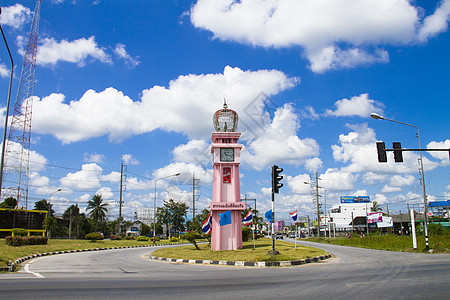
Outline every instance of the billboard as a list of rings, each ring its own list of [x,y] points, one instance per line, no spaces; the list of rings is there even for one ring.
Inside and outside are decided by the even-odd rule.
[[[341,196],[340,199],[340,203],[370,203],[370,197],[368,196]]]

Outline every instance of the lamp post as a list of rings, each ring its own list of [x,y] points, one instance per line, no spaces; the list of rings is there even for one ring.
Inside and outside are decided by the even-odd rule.
[[[421,148],[420,135],[419,129],[417,126],[410,124],[390,119],[384,117],[376,113],[371,113],[370,117],[376,120],[385,120],[401,124],[408,126],[413,127],[417,130],[417,134],[419,146],[420,162],[420,163],[422,182],[423,193],[424,211],[425,234],[426,249],[430,248],[429,247],[428,233],[427,202],[426,188],[425,187],[424,172],[422,154]]]
[[[167,178],[177,176],[181,175],[179,174],[181,173],[177,173],[175,174],[174,174],[167,176],[155,179],[154,199],[154,213],[153,211],[154,216],[153,221],[154,221],[153,228],[153,235],[154,239],[156,237],[155,232],[156,234],[156,191],[157,181]]]
[[[52,195],[54,195],[56,193],[61,191],[62,189],[60,188],[54,192],[50,194],[48,201],[48,215],[50,218],[51,206],[51,199]]]

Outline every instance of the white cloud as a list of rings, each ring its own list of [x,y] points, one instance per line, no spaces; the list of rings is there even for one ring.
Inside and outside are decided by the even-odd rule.
[[[204,165],[206,164],[210,164],[212,157],[210,151],[211,145],[204,140],[190,140],[187,144],[179,145],[172,151],[174,156],[174,161],[196,164]]]
[[[300,46],[304,48],[306,56],[311,64],[311,69],[316,72],[321,72],[335,68],[348,68],[363,64],[388,61],[388,55],[386,51],[373,46],[384,44],[391,44],[395,45],[411,43],[415,40],[417,23],[419,22],[418,9],[407,0],[390,1],[362,0],[357,1],[335,0],[318,1],[312,0],[301,1],[295,0],[199,0],[192,8],[190,14],[191,21],[195,27],[207,30],[213,33],[215,38],[235,41],[246,44],[265,47],[283,47]],[[374,48],[371,53],[362,48]],[[346,45],[346,49],[341,49],[342,45]]]
[[[69,173],[64,177],[60,179],[61,185],[65,188],[82,190],[89,189],[97,189],[101,188],[100,178],[103,170],[101,167],[94,163],[84,164],[81,170],[77,172],[73,173]]]
[[[139,56],[134,57],[134,58],[129,55],[126,50],[124,45],[120,43],[118,44],[117,44],[114,50],[114,53],[119,57],[123,59],[130,68],[133,68],[140,64]]]
[[[441,142],[438,142],[434,141],[427,144],[427,148],[430,149],[450,149],[450,138],[446,140]],[[429,151],[428,154],[435,158],[439,159],[443,162],[441,163],[447,163],[448,165],[449,157],[449,152],[447,151]]]
[[[139,165],[140,163],[139,161],[130,154],[124,154],[123,156],[122,154],[122,159],[125,165]]]
[[[259,136],[248,142],[246,147],[242,153],[242,160],[248,164],[253,168],[257,170],[261,170],[265,167],[273,163],[298,165],[304,162],[308,156],[316,156],[319,151],[319,147],[316,141],[310,138],[300,139],[297,135],[297,131],[299,127],[299,122],[298,117],[294,112],[292,105],[286,104],[282,107],[277,108],[272,122],[262,129]]]
[[[334,45],[323,48],[318,51],[312,51],[307,54],[310,61],[310,67],[313,72],[322,73],[329,70],[344,69],[350,69],[362,65],[362,66],[377,63],[385,63],[389,62],[389,55],[387,51],[382,49],[375,49],[372,54],[359,48],[353,48],[344,50]]]
[[[84,160],[85,162],[94,163],[102,163],[105,157],[104,155],[95,153],[94,154],[90,154],[85,152],[83,155],[84,156]]]
[[[312,158],[306,159],[305,163],[305,167],[308,171],[313,172],[315,172],[322,167],[323,163],[321,159],[316,157],[314,158]]]
[[[143,91],[141,102],[135,102],[121,92],[113,88],[109,88],[101,92],[89,90],[77,101],[66,102],[63,94],[52,94],[40,100],[36,100],[33,105],[33,130],[42,134],[52,134],[64,143],[69,143],[109,134],[110,140],[119,141],[131,136],[148,132],[158,128],[167,131],[173,131],[185,134],[190,138],[198,138],[203,139],[210,136],[213,129],[211,118],[214,112],[221,108],[223,94],[227,96],[229,107],[239,112],[241,121],[249,127],[259,126],[252,121],[250,115],[245,113],[246,107],[253,106],[259,108],[264,106],[264,98],[254,98],[262,92],[269,96],[276,94],[297,84],[298,78],[288,78],[284,73],[274,70],[246,71],[226,66],[223,74],[190,75],[180,76],[175,80],[171,81],[168,88],[157,86]]]
[[[0,24],[3,25],[7,25],[13,27],[14,29],[18,29],[22,27],[25,23],[29,21],[32,15],[31,11],[28,7],[24,7],[23,5],[17,3],[13,6],[6,7],[2,7],[2,11],[0,19]]]
[[[194,173],[196,178],[200,179],[200,182],[205,183],[212,183],[212,169],[204,169],[200,166],[191,163],[175,162],[157,170],[153,174],[153,178],[160,178],[172,175],[177,173],[181,173],[179,176],[167,178],[166,181],[179,182],[179,181],[184,182],[192,182],[192,177]]]
[[[6,78],[10,77],[10,71],[5,64],[1,63],[0,64],[0,77],[2,78]]]
[[[290,176],[287,176],[287,183],[288,187],[292,190],[293,193],[300,194],[309,194],[312,187],[308,184],[303,183],[306,182],[310,182],[310,178],[309,175],[305,174],[301,174],[294,177]]]
[[[81,67],[85,65],[88,59],[95,60],[105,63],[111,63],[111,60],[108,54],[101,48],[97,44],[94,36],[87,38],[82,38],[72,41],[62,40],[58,42],[53,38],[44,38],[39,46],[36,61],[38,65],[49,66],[47,65],[53,66],[60,62],[66,62],[75,63]]]
[[[443,0],[432,15],[426,17],[423,22],[423,26],[420,27],[418,34],[418,40],[422,42],[426,42],[429,38],[433,37],[442,32],[445,32],[448,28],[448,22],[450,18],[450,0]]]
[[[372,112],[383,114],[383,109],[384,105],[376,100],[369,99],[369,94],[365,93],[358,96],[353,96],[350,100],[345,98],[335,102],[336,109],[334,111],[330,110],[326,110],[325,115],[330,115],[339,117],[346,116],[357,116],[365,118],[369,117]]]
[[[328,191],[337,191],[352,190],[358,178],[358,175],[348,172],[340,170],[333,168],[328,168],[325,173],[319,175],[320,181],[318,185],[324,187]]]
[[[46,158],[40,154],[36,152],[31,150],[23,149],[21,145],[13,141],[9,141],[6,145],[5,153],[9,153],[9,155],[5,155],[5,169],[10,169],[14,168],[14,169],[18,170],[20,165],[19,159],[23,154],[23,157],[29,157],[29,164],[30,172],[38,172],[44,170],[47,163],[48,162]]]

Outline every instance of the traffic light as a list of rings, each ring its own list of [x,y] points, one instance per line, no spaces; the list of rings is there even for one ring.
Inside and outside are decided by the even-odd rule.
[[[279,190],[282,186],[283,188],[283,183],[280,183],[280,182],[283,178],[283,176],[279,174],[282,172],[283,172],[283,168],[279,168],[277,165],[273,165],[272,168],[272,189],[273,193],[279,193]]]
[[[376,142],[378,158],[378,161],[381,163],[385,163],[387,162],[387,158],[385,144],[384,142]]]
[[[396,150],[394,150],[394,158],[395,162],[403,162],[402,151]],[[393,149],[401,149],[401,143],[399,142],[393,142]]]

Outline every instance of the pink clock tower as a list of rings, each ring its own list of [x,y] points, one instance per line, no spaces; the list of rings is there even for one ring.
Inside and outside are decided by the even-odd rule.
[[[214,158],[213,165],[213,200],[210,204],[210,208],[212,212],[211,250],[236,250],[242,247],[242,236],[241,211],[245,209],[245,202],[241,202],[240,197],[240,182],[239,175],[240,153],[242,145],[237,143],[241,133],[236,132],[238,121],[238,116],[236,112],[227,108],[226,102],[224,102],[224,107],[216,112],[213,117],[213,121],[215,130],[212,134],[212,143],[211,152]],[[231,210],[231,224],[220,226],[219,222],[220,218],[219,214]]]

